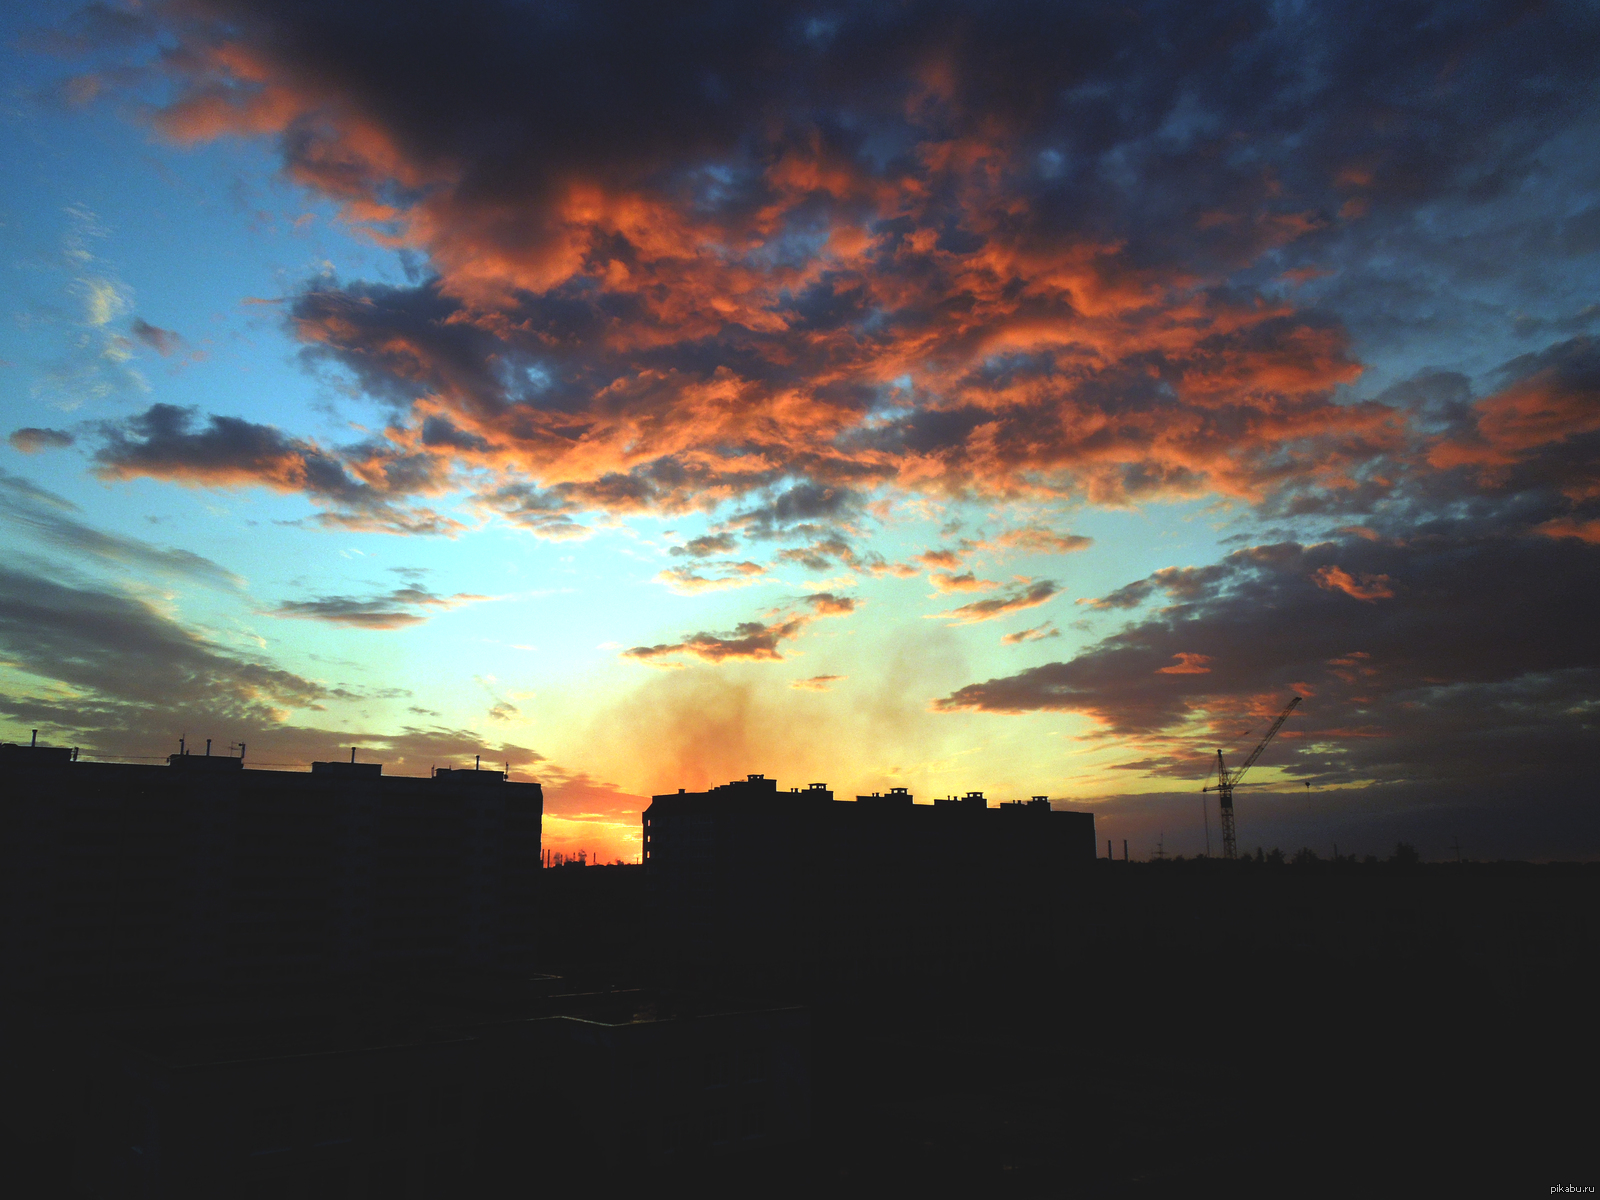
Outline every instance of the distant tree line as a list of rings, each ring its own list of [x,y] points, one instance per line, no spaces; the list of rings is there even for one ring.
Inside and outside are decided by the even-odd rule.
[[[1376,855],[1337,854],[1323,859],[1314,849],[1304,846],[1290,856],[1277,846],[1268,852],[1258,846],[1253,855],[1247,852],[1236,861],[1239,867],[1319,869],[1363,867],[1370,868],[1410,869],[1421,865],[1421,858],[1416,846],[1403,841],[1397,842],[1392,853],[1382,860]],[[1182,854],[1150,861],[1169,866],[1184,863],[1221,862],[1225,860],[1198,855],[1188,860]]]

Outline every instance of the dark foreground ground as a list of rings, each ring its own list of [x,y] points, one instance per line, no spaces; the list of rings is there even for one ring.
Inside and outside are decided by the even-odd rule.
[[[652,1179],[622,1177],[597,1156],[580,1125],[557,1105],[497,1178],[478,1180],[453,1195],[524,1195],[553,1188],[618,1193],[641,1187],[685,1186],[702,1195],[939,1194],[1001,1195],[1396,1194],[1423,1187],[1436,1194],[1547,1195],[1552,1185],[1600,1185],[1595,1118],[1600,868],[1558,865],[1227,867],[1220,863],[1100,864],[1047,915],[1058,934],[1044,950],[1002,935],[1008,914],[997,914],[994,942],[939,961],[819,966],[781,983],[753,974],[743,981],[751,1000],[801,1000],[812,1012],[814,1124],[811,1144],[760,1158],[685,1165]],[[639,875],[607,868],[548,872],[547,967],[583,988],[661,984],[644,951]],[[38,1120],[11,1120],[4,1153],[16,1195],[66,1196],[70,1138]]]
[[[1024,914],[993,913],[993,941],[952,960],[817,970],[798,990],[813,1012],[814,1136],[809,1147],[756,1161],[694,1166],[680,1182],[705,1191],[764,1195],[964,1193],[975,1196],[1398,1193],[1545,1195],[1559,1184],[1600,1185],[1594,1083],[1600,1061],[1600,865],[1501,865],[1098,863],[1090,876],[1058,898],[1053,946],[1035,955],[1006,926],[1039,927]],[[581,907],[567,914],[566,972],[637,970],[621,907],[586,935]]]
[[[993,961],[912,987],[821,989],[815,999],[816,1138],[808,1156],[771,1168],[804,1180],[795,1189],[964,1191],[972,1195],[1393,1194],[1418,1188],[1459,1194],[1548,1195],[1551,1185],[1600,1185],[1595,1099],[1600,871],[1590,867],[1493,865],[1222,871],[1222,864],[1102,864],[1092,889],[1076,898],[1087,927],[1075,948],[1051,961]]]

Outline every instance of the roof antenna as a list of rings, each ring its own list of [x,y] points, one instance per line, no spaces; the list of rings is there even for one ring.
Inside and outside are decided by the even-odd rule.
[[[185,739],[185,735],[180,735],[180,756],[186,755]]]

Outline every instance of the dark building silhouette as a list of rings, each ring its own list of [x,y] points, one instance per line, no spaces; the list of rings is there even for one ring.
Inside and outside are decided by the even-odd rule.
[[[0,750],[0,948],[7,991],[221,984],[264,978],[336,976],[378,971],[510,967],[531,962],[543,800],[539,784],[509,782],[497,771],[439,769],[430,777],[385,777],[379,764],[318,761],[309,773],[246,769],[242,757],[172,755],[165,766],[76,761],[68,749],[4,745]]]
[[[658,961],[669,966],[713,969],[765,963],[777,970],[846,970],[1002,948],[1012,936],[1036,942],[1039,924],[1055,919],[1060,890],[1094,866],[1094,816],[1079,812],[1055,812],[1044,796],[991,808],[981,792],[918,806],[905,788],[839,803],[822,783],[780,792],[773,780],[754,775],[704,792],[656,795],[642,817],[649,937]]]
[[[62,748],[0,745],[0,1050],[8,1080],[0,1092],[0,1151],[26,1146],[51,1190],[110,1197],[523,1195],[533,1172],[547,1182],[747,1160],[806,1140],[810,1127],[810,1015],[791,1004],[623,988],[639,938],[642,868],[541,871],[539,784],[508,782],[500,771],[440,769],[423,778],[385,776],[379,764],[316,762],[309,773],[247,769],[241,757],[176,754],[164,766],[84,762]],[[608,982],[577,987],[533,969],[538,944]]]

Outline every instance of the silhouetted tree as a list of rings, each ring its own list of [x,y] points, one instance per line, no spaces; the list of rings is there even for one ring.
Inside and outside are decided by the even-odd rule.
[[[1300,866],[1308,866],[1318,863],[1320,859],[1316,852],[1309,847],[1302,847],[1294,856],[1292,860],[1293,865]]]
[[[1398,842],[1393,853],[1388,860],[1390,864],[1403,867],[1416,866],[1420,861],[1419,853],[1413,845],[1403,842]]]
[[[1283,851],[1279,848],[1274,848],[1266,857],[1266,862],[1271,865],[1282,866],[1285,862],[1285,856]]]

